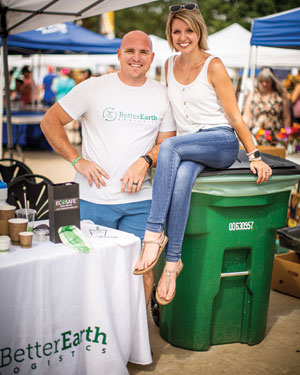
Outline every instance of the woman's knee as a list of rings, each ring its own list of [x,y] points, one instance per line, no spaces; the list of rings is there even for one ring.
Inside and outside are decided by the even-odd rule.
[[[169,155],[171,153],[175,150],[173,139],[172,139],[173,137],[165,139],[165,140],[161,143],[159,151],[159,156],[162,157],[164,155]]]

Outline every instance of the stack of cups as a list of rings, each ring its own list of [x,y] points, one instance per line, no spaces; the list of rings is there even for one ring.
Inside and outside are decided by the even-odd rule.
[[[0,206],[0,235],[9,235],[9,227],[8,220],[14,218],[15,216],[15,210],[16,210],[15,206],[11,206],[11,205],[6,204]]]
[[[15,219],[10,219],[10,234],[11,240],[13,245],[19,245],[23,248],[32,248],[33,230],[36,212],[36,210],[28,208],[24,209],[18,209],[15,211],[16,217]]]
[[[21,232],[25,232],[27,230],[28,220],[23,218],[11,218],[13,219],[9,219],[9,229],[11,241],[13,245],[19,246],[21,237],[20,234]],[[32,245],[28,246],[28,245],[25,247],[32,247],[30,246]],[[31,231],[31,236],[33,235]],[[27,241],[26,240],[26,245],[27,243]],[[21,245],[23,248],[22,244]]]

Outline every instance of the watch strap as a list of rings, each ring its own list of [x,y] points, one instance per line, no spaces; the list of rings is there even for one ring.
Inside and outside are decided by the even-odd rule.
[[[148,155],[142,155],[144,156],[140,156],[145,159],[149,165],[149,167],[150,169],[153,163],[153,159]]]

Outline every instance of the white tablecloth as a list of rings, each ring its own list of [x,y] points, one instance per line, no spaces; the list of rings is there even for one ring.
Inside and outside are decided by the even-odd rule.
[[[0,255],[0,375],[20,374],[82,375],[117,375],[128,374],[126,366],[128,361],[147,365],[152,362],[150,348],[142,276],[132,276],[132,270],[140,252],[140,243],[138,238],[132,235],[110,229],[103,231],[103,238],[91,238],[95,251],[88,253],[77,253],[73,249],[60,244],[34,242],[32,249],[11,248],[11,253]]]

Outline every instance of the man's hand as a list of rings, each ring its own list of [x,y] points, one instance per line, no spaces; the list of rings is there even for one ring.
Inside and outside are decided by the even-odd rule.
[[[144,180],[147,175],[147,172],[149,165],[145,159],[141,158],[140,157],[137,161],[128,168],[123,178],[119,179],[122,181],[121,192],[124,193],[126,189],[126,185],[127,187],[127,193],[134,193],[140,191],[141,189],[142,184]]]
[[[109,177],[107,173],[96,163],[82,158],[76,163],[74,167],[76,170],[78,172],[85,176],[87,179],[90,187],[92,187],[93,180],[96,185],[98,189],[102,186],[106,186],[105,179],[104,181],[103,177],[109,179]]]

